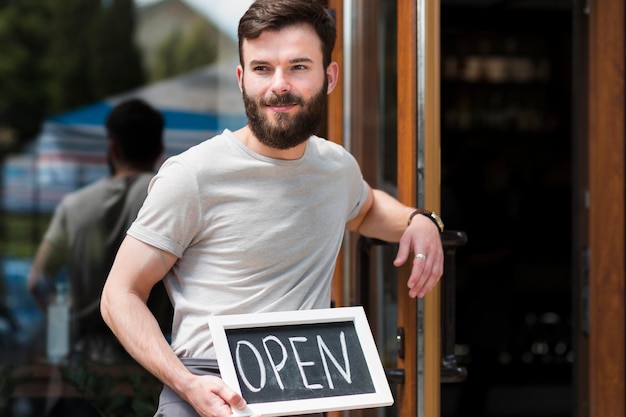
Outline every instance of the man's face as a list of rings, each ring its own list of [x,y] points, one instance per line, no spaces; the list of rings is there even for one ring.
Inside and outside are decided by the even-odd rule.
[[[309,25],[296,25],[287,27],[277,32],[265,32],[257,39],[245,40],[242,47],[244,64],[244,68],[239,67],[237,73],[250,128],[258,140],[269,147],[282,150],[292,148],[307,140],[317,129],[326,111],[326,96],[334,86],[336,63],[331,64],[330,74],[324,71],[320,39]],[[329,80],[334,82],[329,87]]]
[[[298,95],[288,92],[281,95],[274,93],[269,97],[253,97],[247,94],[245,87],[243,87],[243,98],[250,128],[259,141],[272,148],[283,150],[295,147],[306,140],[317,131],[321,120],[326,111],[326,82],[320,91],[309,99],[305,99]],[[272,115],[265,112],[265,108],[278,107],[295,104],[301,109],[294,114],[278,111]]]

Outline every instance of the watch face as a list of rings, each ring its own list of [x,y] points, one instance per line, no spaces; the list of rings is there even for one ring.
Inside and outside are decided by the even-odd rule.
[[[444,224],[440,216],[433,212],[430,215],[431,217],[435,222],[440,230],[441,231],[445,230],[444,229]]]
[[[412,224],[411,223],[411,220],[415,215],[420,214],[425,216],[429,218],[436,225],[440,232],[443,232],[444,228],[444,224],[440,216],[435,213],[428,210],[422,209],[417,209],[409,216],[408,225]]]

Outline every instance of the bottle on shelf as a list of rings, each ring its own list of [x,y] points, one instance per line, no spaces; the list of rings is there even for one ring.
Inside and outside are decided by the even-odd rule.
[[[47,315],[47,327],[46,350],[48,362],[52,364],[58,364],[62,363],[68,359],[70,348],[70,308],[69,293],[67,283],[61,282],[56,284],[56,291],[51,300],[48,306]]]

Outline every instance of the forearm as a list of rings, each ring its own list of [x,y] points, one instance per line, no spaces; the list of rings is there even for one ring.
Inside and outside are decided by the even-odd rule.
[[[186,386],[191,375],[174,353],[162,333],[156,320],[142,299],[137,295],[130,292],[115,292],[112,297],[106,287],[102,297],[101,309],[104,320],[131,356],[147,370],[165,384],[182,395],[186,392]]]
[[[379,239],[391,242],[398,242],[405,231],[407,227],[407,221],[414,208],[404,205],[388,194],[379,190],[372,190],[372,201],[370,208],[366,215],[358,226],[358,232],[365,236]]]
[[[166,253],[128,236],[122,243],[105,284],[101,301],[101,311],[104,320],[131,356],[137,360],[142,366],[175,391],[184,390],[183,383],[193,375],[187,370],[174,353],[165,338],[156,319],[146,304],[152,289],[157,282],[162,279],[176,260],[175,256]]]
[[[102,317],[133,358],[198,411],[199,415],[232,415],[230,407],[241,408],[245,407],[245,402],[240,395],[228,387],[220,378],[213,376],[196,376],[186,368],[175,354],[165,339],[155,318],[147,307],[146,302],[153,287],[171,268],[177,260],[175,256],[127,236],[122,244],[104,287],[101,304]]]
[[[50,276],[55,276],[58,268],[53,268],[54,263],[52,259],[54,251],[52,245],[46,241],[42,241],[38,248],[29,272],[27,280],[27,287],[33,299],[38,307],[45,312],[48,304],[49,293],[51,286],[48,280]]]
[[[411,273],[407,281],[410,297],[422,297],[436,285],[443,272],[443,254],[439,227],[425,215],[411,216],[415,209],[404,205],[389,195],[379,190],[373,190],[365,203],[359,216],[348,224],[348,228],[353,231],[357,231],[363,235],[391,242],[399,242],[397,255],[393,265],[400,266],[406,263],[412,252],[415,256],[412,264]]]

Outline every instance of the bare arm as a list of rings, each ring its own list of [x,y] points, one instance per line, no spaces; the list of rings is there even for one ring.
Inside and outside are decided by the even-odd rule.
[[[172,350],[162,334],[157,321],[148,308],[146,303],[152,287],[165,276],[177,259],[174,255],[127,236],[121,245],[104,288],[101,303],[101,311],[105,321],[132,357],[190,404],[203,416],[229,416],[233,413],[230,407],[241,408],[245,407],[245,402],[241,396],[226,386],[220,378],[211,376],[197,376],[188,371]]]
[[[422,297],[437,284],[443,272],[443,251],[439,231],[432,221],[425,216],[419,215],[412,219],[411,224],[407,227],[407,222],[410,215],[415,209],[404,205],[391,196],[379,190],[372,190],[369,197],[358,216],[348,223],[347,227],[352,231],[358,232],[365,236],[372,237],[391,242],[399,242],[399,250],[393,265],[399,266],[405,263],[409,258],[410,253],[425,255],[425,259],[413,258],[413,266],[407,283],[410,297]]]
[[[35,302],[40,309],[45,312],[48,302],[46,297],[48,291],[44,289],[46,278],[56,275],[59,269],[58,260],[55,263],[54,256],[54,248],[52,244],[42,240],[38,248],[29,273],[27,283],[28,289]]]

